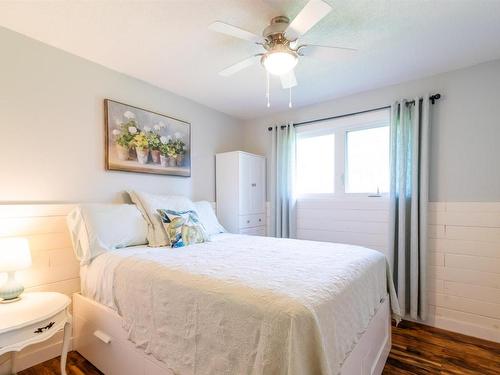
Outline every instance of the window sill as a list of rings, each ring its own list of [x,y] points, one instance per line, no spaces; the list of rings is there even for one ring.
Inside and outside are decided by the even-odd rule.
[[[389,193],[382,193],[377,195],[376,193],[358,193],[336,194],[326,194],[303,194],[296,196],[296,200],[317,200],[340,201],[359,201],[372,200],[389,201]]]

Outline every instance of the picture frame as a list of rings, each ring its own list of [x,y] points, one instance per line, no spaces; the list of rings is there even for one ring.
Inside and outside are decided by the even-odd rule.
[[[190,177],[191,173],[191,126],[189,122],[166,115],[109,99],[104,99],[105,148],[105,170]]]

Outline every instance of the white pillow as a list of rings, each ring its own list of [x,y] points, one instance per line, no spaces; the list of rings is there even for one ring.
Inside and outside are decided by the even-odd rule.
[[[206,201],[199,201],[194,203],[195,208],[201,222],[210,236],[212,235],[227,232],[224,228],[219,222],[216,216],[212,206],[210,202]]]
[[[155,247],[164,246],[169,246],[170,243],[157,210],[162,209],[177,211],[195,210],[193,202],[188,198],[183,196],[169,195],[163,195],[134,191],[130,191],[128,192],[133,203],[135,203],[146,219],[148,224],[148,240],[149,246]]]
[[[96,256],[110,250],[131,246],[147,244],[147,224],[143,216],[136,206],[131,204],[84,204],[78,206],[69,213],[67,220],[75,254],[81,265],[89,264]]]

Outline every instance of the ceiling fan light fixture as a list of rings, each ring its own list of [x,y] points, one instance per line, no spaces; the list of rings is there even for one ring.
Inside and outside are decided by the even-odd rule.
[[[298,56],[295,52],[287,50],[279,50],[275,51],[271,51],[265,54],[262,58],[262,64],[269,73],[271,74],[280,76],[289,72],[295,67],[298,61]]]

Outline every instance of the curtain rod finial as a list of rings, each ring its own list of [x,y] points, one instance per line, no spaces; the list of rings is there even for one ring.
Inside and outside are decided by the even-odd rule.
[[[431,103],[434,104],[435,104],[435,101],[441,98],[441,94],[437,93],[438,94],[435,94],[431,96],[430,97]]]

